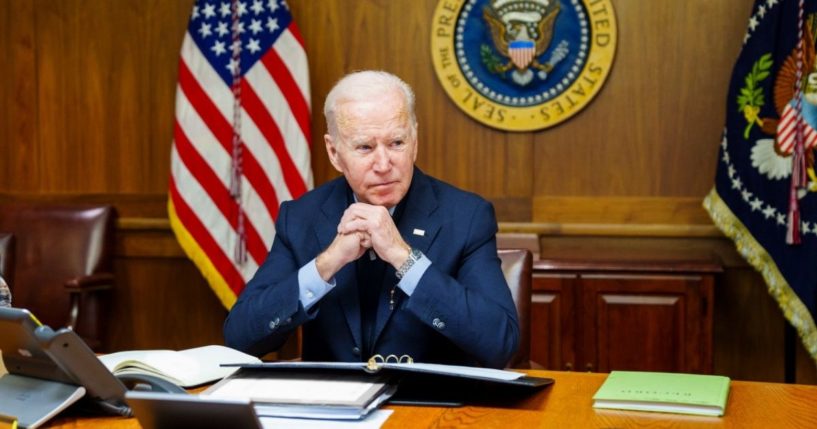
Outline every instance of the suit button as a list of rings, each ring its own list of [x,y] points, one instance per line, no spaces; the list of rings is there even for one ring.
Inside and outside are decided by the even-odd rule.
[[[360,350],[358,347],[353,347],[352,351],[354,355],[359,356],[360,356],[361,351]]]
[[[271,321],[269,324],[269,329],[271,330],[275,330],[277,327],[277,322],[275,321]]]
[[[445,327],[445,323],[438,318],[434,318],[432,322],[432,325],[439,330],[443,330]]]

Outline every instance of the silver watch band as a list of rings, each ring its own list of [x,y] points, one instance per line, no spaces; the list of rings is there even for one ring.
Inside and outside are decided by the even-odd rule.
[[[422,254],[418,249],[411,248],[409,255],[405,262],[398,269],[395,274],[398,279],[402,279],[403,277],[415,263],[415,262],[419,260]]]

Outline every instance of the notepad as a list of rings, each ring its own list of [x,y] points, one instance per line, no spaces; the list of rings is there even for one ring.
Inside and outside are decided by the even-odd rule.
[[[162,378],[170,382],[183,387],[192,387],[219,380],[235,372],[236,368],[221,367],[220,364],[237,362],[250,363],[261,363],[260,359],[230,348],[218,345],[210,345],[201,347],[178,351],[168,350],[140,350],[119,352],[100,356],[100,360],[114,375],[147,374]]]
[[[601,408],[675,413],[715,416],[723,416],[728,396],[730,378],[723,376],[672,373],[613,371],[595,394],[593,408]]]

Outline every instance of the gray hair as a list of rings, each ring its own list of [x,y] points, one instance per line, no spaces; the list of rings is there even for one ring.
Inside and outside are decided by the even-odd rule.
[[[324,113],[329,133],[332,137],[337,137],[337,128],[336,117],[338,105],[346,102],[363,101],[381,95],[389,89],[397,89],[402,93],[413,133],[417,124],[415,112],[415,95],[410,86],[400,78],[388,72],[376,70],[365,70],[351,73],[340,79],[329,92],[324,103]]]

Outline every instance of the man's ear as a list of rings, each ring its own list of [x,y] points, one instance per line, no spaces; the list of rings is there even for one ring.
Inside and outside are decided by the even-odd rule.
[[[339,165],[338,154],[337,148],[336,148],[331,135],[327,133],[324,135],[324,139],[327,153],[330,162],[337,171],[343,173]]]
[[[413,162],[416,162],[419,146],[418,134],[417,133],[418,123],[417,125],[415,122],[413,134],[414,132],[414,142],[415,148],[414,146]]]

